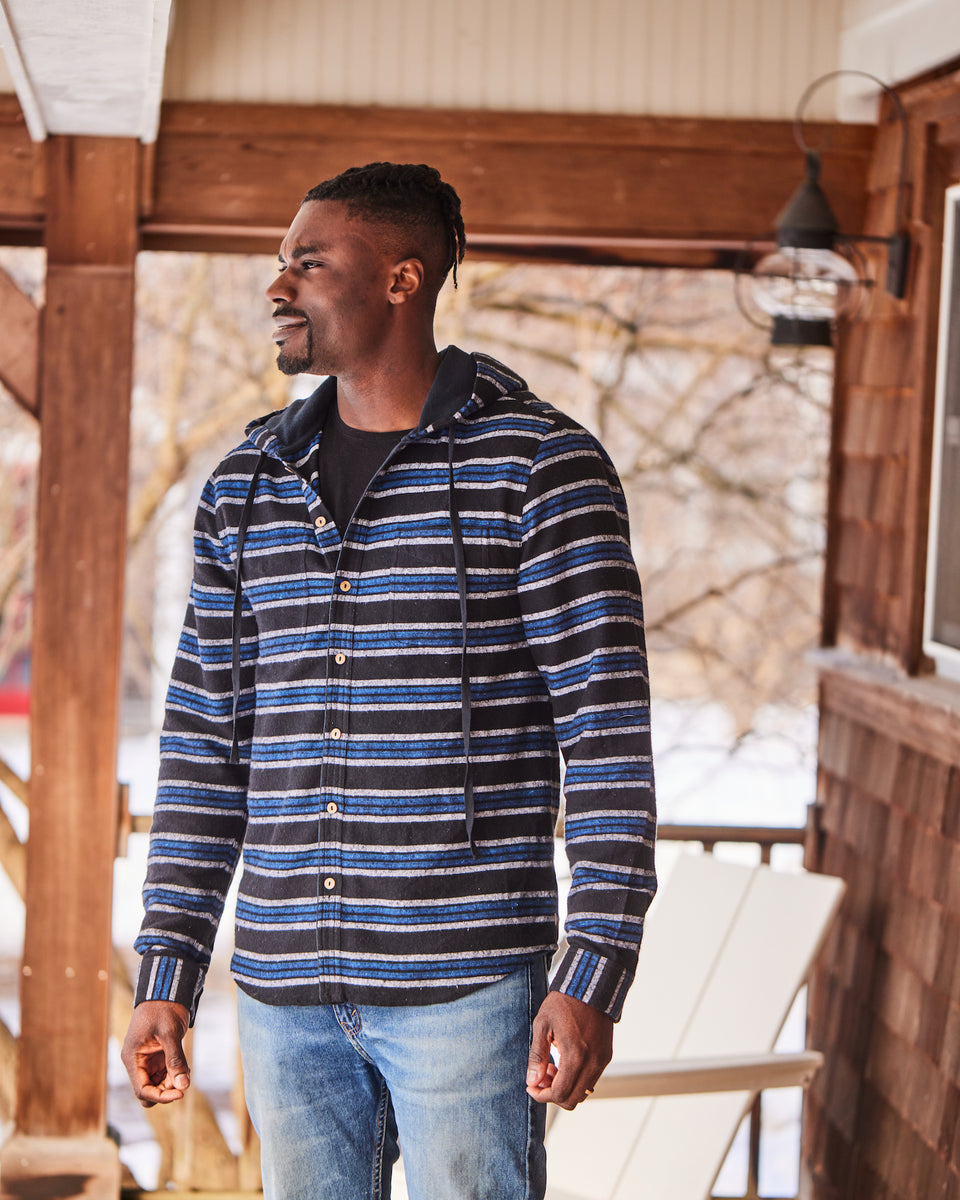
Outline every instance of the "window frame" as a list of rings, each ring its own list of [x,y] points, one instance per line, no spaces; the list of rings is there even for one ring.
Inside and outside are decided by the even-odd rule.
[[[937,590],[939,571],[941,513],[943,485],[945,429],[947,410],[947,380],[950,373],[960,377],[960,183],[946,189],[938,337],[938,343],[927,552],[927,571],[924,609],[923,650],[936,663],[937,673],[960,683],[960,648],[938,639],[935,633]],[[959,360],[955,365],[951,360],[952,354]],[[951,417],[960,420],[954,412]]]

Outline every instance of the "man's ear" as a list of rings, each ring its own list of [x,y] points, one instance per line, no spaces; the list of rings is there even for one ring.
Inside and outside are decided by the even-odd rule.
[[[388,298],[389,302],[396,304],[408,302],[416,294],[422,290],[425,273],[423,263],[417,258],[407,258],[397,263],[392,273]]]

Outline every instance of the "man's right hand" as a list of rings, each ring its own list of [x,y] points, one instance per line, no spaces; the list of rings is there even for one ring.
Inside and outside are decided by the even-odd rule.
[[[135,1008],[121,1052],[121,1057],[130,1078],[133,1089],[142,1106],[148,1107],[181,1099],[190,1083],[189,1067],[183,1049],[182,1040],[189,1026],[189,1012],[182,1004],[169,1001],[144,1001]]]

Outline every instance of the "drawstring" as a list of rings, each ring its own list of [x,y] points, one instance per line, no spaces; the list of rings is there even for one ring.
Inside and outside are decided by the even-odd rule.
[[[467,617],[467,585],[463,542],[456,502],[454,482],[454,424],[451,420],[448,435],[448,491],[450,518],[461,616],[461,700],[462,728],[465,762],[463,789],[464,793],[464,814],[468,844],[472,855],[476,859],[477,853],[473,838],[474,808],[472,772],[470,753],[471,715],[471,692],[467,653],[468,634]]]
[[[464,815],[468,845],[473,856],[478,857],[473,838],[474,810],[472,767],[470,755],[471,721],[471,689],[467,654],[468,638],[467,611],[467,584],[462,534],[456,504],[454,480],[454,427],[451,421],[448,437],[448,497],[461,620],[461,714],[465,764],[463,785],[464,797]],[[232,744],[229,762],[239,764],[238,714],[240,686],[242,591],[241,568],[243,549],[264,454],[261,450],[247,493],[236,534],[236,572],[232,624]]]
[[[232,742],[229,762],[233,764],[239,764],[238,712],[240,691],[241,622],[242,604],[241,563],[246,534],[251,515],[258,478],[265,454],[261,449],[248,489],[237,530],[236,541],[236,578],[234,592],[232,623]]]

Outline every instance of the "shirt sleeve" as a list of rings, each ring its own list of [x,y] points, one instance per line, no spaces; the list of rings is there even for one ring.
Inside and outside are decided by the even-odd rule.
[[[241,763],[230,764],[233,730],[232,620],[236,574],[229,547],[218,531],[216,487],[212,481],[205,489],[198,509],[194,541],[195,568],[190,597],[167,696],[160,751],[160,773],[143,895],[145,915],[135,947],[142,956],[135,1001],[162,1000],[181,1002],[195,1016],[224,902],[241,851],[247,820],[246,796],[257,642],[255,618],[245,602],[241,618],[241,684],[238,718]]]
[[[557,739],[564,757],[565,841],[572,877],[565,930],[567,943],[550,985],[617,1018],[635,972],[645,913],[656,889],[654,857],[655,807],[650,737],[649,694],[640,586],[631,551],[625,497],[612,463],[592,436],[577,427],[557,428],[545,438],[533,464],[524,507],[519,592],[527,640],[550,694]]]

